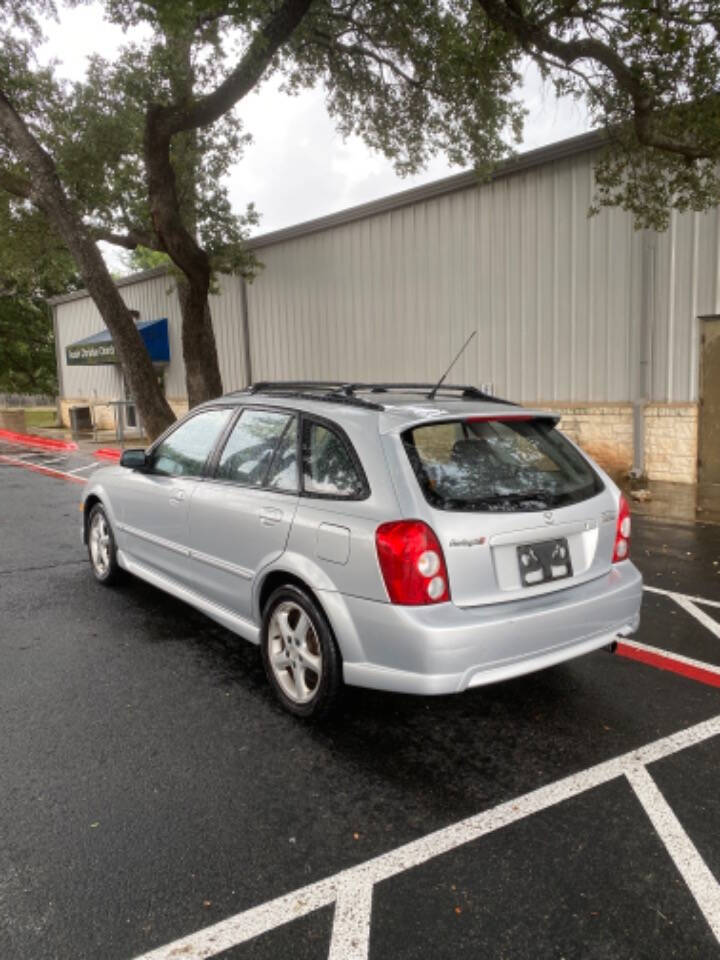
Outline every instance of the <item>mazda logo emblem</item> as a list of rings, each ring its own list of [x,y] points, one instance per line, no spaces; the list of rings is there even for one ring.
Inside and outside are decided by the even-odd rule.
[[[553,513],[550,511],[548,511],[544,513],[544,517],[545,521],[549,524],[553,523]]]

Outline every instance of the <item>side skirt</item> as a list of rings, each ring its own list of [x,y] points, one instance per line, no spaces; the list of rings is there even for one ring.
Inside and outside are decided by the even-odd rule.
[[[208,600],[200,595],[151,569],[128,556],[124,551],[118,549],[117,556],[118,564],[132,574],[194,607],[218,623],[252,643],[260,644],[260,631],[259,627],[225,608]]]

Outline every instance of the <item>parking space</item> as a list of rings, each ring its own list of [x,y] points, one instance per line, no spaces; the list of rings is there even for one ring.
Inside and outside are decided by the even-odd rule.
[[[0,838],[0,956],[76,958],[188,957],[259,958],[407,958],[720,957],[720,689],[673,671],[601,652],[527,678],[436,700],[350,690],[341,713],[327,726],[307,727],[281,712],[266,686],[257,651],[184,605],[137,581],[110,592],[93,583],[79,539],[78,483],[0,461],[0,645],[4,662],[0,677],[0,821],[8,826]],[[720,529],[675,527],[638,523],[632,552],[649,585],[671,593],[647,592],[638,643],[690,660],[720,667],[720,606]],[[94,466],[76,453],[52,465],[17,446],[0,454],[76,477]]]
[[[10,441],[2,436],[8,431],[0,431],[0,467],[20,469],[36,473],[67,482],[82,484],[89,475],[100,466],[106,465],[107,460],[90,452],[77,450],[77,445],[47,440],[43,437],[37,437],[36,443],[23,443],[18,440]]]

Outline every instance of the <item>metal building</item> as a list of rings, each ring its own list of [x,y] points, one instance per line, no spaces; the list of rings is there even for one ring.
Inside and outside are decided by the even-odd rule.
[[[224,276],[211,305],[225,387],[235,390],[253,379],[435,380],[473,328],[479,333],[452,374],[455,382],[491,383],[498,394],[561,411],[564,428],[612,470],[643,467],[651,478],[689,482],[697,480],[698,448],[702,448],[701,478],[720,483],[720,452],[710,434],[720,415],[709,384],[720,379],[720,319],[720,213],[673,215],[668,232],[635,231],[629,214],[613,209],[588,218],[593,192],[593,162],[602,140],[594,132],[524,154],[504,164],[489,183],[479,183],[471,171],[332,215],[255,238],[249,243],[264,267],[251,285]],[[68,348],[104,328],[99,314],[86,293],[76,293],[53,300],[63,416],[73,404],[121,399],[124,387],[117,365],[79,366],[68,360]],[[163,368],[165,392],[178,412],[186,406],[177,299],[170,276],[154,270],[120,281],[122,296],[144,321],[168,318],[170,362]]]

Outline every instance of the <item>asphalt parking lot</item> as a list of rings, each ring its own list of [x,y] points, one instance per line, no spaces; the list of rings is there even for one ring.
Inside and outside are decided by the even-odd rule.
[[[428,699],[350,690],[340,714],[325,726],[308,727],[281,712],[266,685],[257,651],[181,603],[136,580],[110,591],[93,582],[79,537],[78,482],[95,467],[85,458],[0,446],[0,958],[190,958],[195,957],[358,960],[461,958],[720,958],[720,527],[635,522],[633,557],[647,580],[642,627],[622,656],[600,652],[538,674],[453,697]]]

